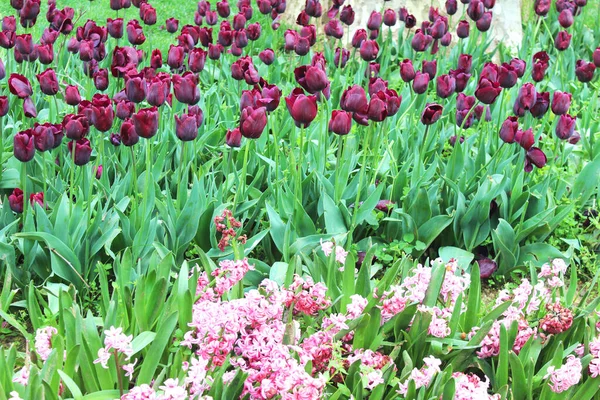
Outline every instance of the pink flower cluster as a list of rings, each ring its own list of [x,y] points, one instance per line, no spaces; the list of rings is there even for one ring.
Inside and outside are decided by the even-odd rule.
[[[429,386],[429,385],[436,374],[440,372],[441,361],[433,356],[424,357],[424,365],[419,369],[415,368],[411,371],[410,375],[404,382],[400,382],[397,393],[404,396],[407,392],[410,381],[414,381],[416,389]]]
[[[221,238],[218,244],[218,248],[223,252],[227,246],[229,246],[232,240],[239,240],[243,245],[246,241],[246,236],[244,235],[238,236],[236,229],[242,226],[241,222],[235,219],[231,210],[225,209],[220,216],[216,216],[214,219],[215,224],[217,233],[221,233]]]
[[[52,350],[52,344],[51,342],[52,336],[58,333],[57,329],[50,326],[37,329],[35,339],[35,350],[38,355],[42,361],[46,361],[48,358]]]
[[[538,278],[546,278],[548,286],[553,288],[560,287],[564,286],[564,282],[562,278],[567,270],[567,266],[564,260],[560,259],[555,259],[549,264],[547,263],[543,265],[539,274],[538,273]]]
[[[214,270],[211,275],[215,277],[215,293],[220,296],[227,292],[237,283],[241,281],[247,272],[254,269],[254,266],[249,264],[247,257],[242,260],[224,260],[219,263],[219,267]]]
[[[567,359],[566,363],[557,369],[553,366],[550,366],[547,371],[545,378],[550,378],[549,385],[554,393],[562,393],[578,383],[582,377],[582,365],[580,359],[570,354]]]
[[[594,378],[600,376],[600,337],[595,337],[589,344],[589,349],[590,353],[593,357],[589,364],[588,369],[590,376]]]
[[[327,287],[322,283],[314,283],[313,279],[309,276],[304,279],[295,274],[293,282],[287,291],[285,291],[287,295],[285,303],[286,307],[293,307],[294,313],[303,313],[309,315],[315,315],[321,310],[325,310],[331,305],[331,301],[326,297]]]
[[[134,336],[124,334],[122,328],[116,328],[113,326],[104,332],[105,336],[104,343],[104,347],[98,350],[98,358],[93,363],[100,363],[104,369],[108,368],[107,364],[110,358],[113,353],[123,353],[128,361],[133,353],[133,351],[131,343]],[[131,366],[127,366],[126,372],[133,367]]]
[[[461,372],[457,372],[453,374],[455,381],[455,393],[454,400],[500,400],[501,396],[498,394],[488,395],[489,384],[489,380],[485,379],[483,382],[477,375],[471,374],[465,374]]]
[[[343,271],[345,263],[348,253],[343,247],[335,245],[333,241],[329,241],[323,242],[321,238],[320,244],[322,250],[326,257],[329,257],[335,250],[335,258],[338,263],[342,264],[342,267],[339,268],[340,271]]]

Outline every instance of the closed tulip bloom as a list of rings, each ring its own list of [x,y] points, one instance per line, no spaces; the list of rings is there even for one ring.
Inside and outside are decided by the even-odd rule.
[[[234,31],[234,45],[241,50],[241,49],[247,46],[248,42],[248,38],[245,30],[241,30],[239,31]],[[239,56],[240,54],[241,56],[241,51],[240,52]],[[232,51],[233,53],[233,49],[232,47]]]
[[[564,28],[569,28],[574,23],[574,19],[572,11],[569,9],[565,9],[560,12],[560,13],[558,17],[559,24]]]
[[[360,47],[360,54],[362,59],[366,61],[372,61],[376,59],[379,51],[379,47],[376,41],[372,40],[364,40]]]
[[[240,132],[244,137],[252,139],[256,139],[260,137],[266,125],[267,121],[266,109],[263,107],[254,108],[250,107],[246,107],[242,111],[240,119]]]
[[[130,120],[125,120],[122,124],[120,128],[120,142],[124,145],[129,147],[134,145],[139,142],[139,137],[136,132],[133,122]]]
[[[443,107],[438,104],[427,104],[422,114],[421,118],[421,122],[425,125],[431,125],[438,121],[442,117]]]
[[[490,81],[498,81],[499,69],[498,65],[495,64],[491,62],[486,62],[480,74],[480,79],[485,78]]]
[[[413,81],[413,90],[418,94],[422,94],[426,92],[430,81],[429,75],[426,73],[422,73],[419,71],[417,71],[415,77]]]
[[[78,105],[81,101],[81,97],[77,86],[74,85],[70,85],[65,88],[65,102],[69,105],[74,106]]]
[[[423,73],[427,73],[429,76],[430,80],[434,79],[437,73],[437,61],[435,60],[431,61],[423,60],[422,63],[422,71]]]
[[[317,101],[316,96],[307,96],[302,93],[302,89],[296,88],[289,96],[285,98],[286,104],[289,112],[298,127],[308,127],[317,115]]]
[[[153,7],[148,3],[141,3],[140,8],[140,19],[147,25],[152,25],[156,24],[157,20],[157,14],[155,8]]]
[[[93,76],[94,84],[97,90],[102,91],[106,90],[108,87],[109,82],[108,77],[108,70],[104,68],[97,71],[93,74]]]
[[[184,48],[181,46],[171,45],[168,52],[168,56],[167,63],[171,68],[175,70],[179,69],[183,66],[183,62],[185,57]]]
[[[475,95],[479,101],[485,104],[492,104],[496,99],[502,90],[498,82],[488,80],[487,78],[481,78],[477,87],[475,91]]]
[[[94,94],[91,104],[91,122],[97,130],[101,132],[105,132],[109,131],[112,126],[114,119],[114,111],[113,106],[111,100],[108,96],[99,94]]]
[[[558,91],[555,91],[553,97],[551,106],[552,112],[556,115],[562,115],[567,113],[570,107],[572,97],[571,93]]]
[[[256,88],[250,90],[243,90],[240,99],[240,112],[247,107],[256,108],[258,100],[261,98],[261,92]]]
[[[24,115],[28,118],[36,118],[37,116],[37,110],[35,105],[31,97],[28,97],[24,99],[23,106]]]
[[[532,73],[532,77],[534,81],[538,82],[542,81],[549,66],[549,57],[545,51],[541,51],[534,55],[534,61]]]
[[[476,100],[474,96],[468,96],[463,93],[459,93],[456,100],[456,108],[461,111],[464,110],[470,110],[474,105]]]
[[[31,34],[21,34],[16,36],[15,41],[15,48],[20,54],[26,55],[31,54],[34,50],[34,45]]]
[[[475,116],[475,114],[469,110],[466,109],[462,110],[458,110],[458,108],[455,114],[456,124],[456,125],[461,128],[463,129],[467,129],[472,126]],[[464,137],[463,140],[464,142]]]
[[[339,110],[333,110],[329,124],[329,131],[339,135],[346,135],[350,132],[352,124],[352,117],[351,113],[345,111]]]
[[[501,87],[506,88],[512,88],[517,82],[518,77],[516,71],[513,66],[507,63],[503,63],[499,68],[498,79]]]
[[[327,36],[333,37],[337,39],[341,39],[343,36],[343,27],[340,21],[336,19],[332,19],[327,22],[327,23],[324,28],[324,31]]]
[[[166,20],[165,25],[166,30],[170,33],[174,33],[178,31],[178,29],[179,21],[175,18],[171,17]]]
[[[532,115],[536,118],[540,118],[545,115],[549,108],[550,97],[549,92],[539,92],[537,96],[536,102],[530,111]]]
[[[371,78],[369,81],[368,90],[369,96],[373,96],[377,93],[381,91],[385,91],[387,88],[388,83],[380,78]]]
[[[524,74],[526,67],[526,62],[523,60],[517,58],[513,58],[510,62],[510,65],[514,68],[516,72],[518,77],[521,78]]]
[[[569,144],[575,145],[580,141],[581,137],[579,132],[575,131],[571,137],[567,140]]]
[[[467,8],[467,13],[469,16],[473,21],[477,21],[483,17],[485,11],[483,2],[479,0],[471,0]]]
[[[136,134],[142,137],[148,139],[152,137],[157,133],[158,129],[158,118],[159,120],[158,112],[156,107],[140,109],[137,113],[132,116],[132,121],[134,125]]]
[[[125,100],[120,101],[116,102],[116,117],[122,120],[129,119],[135,111],[135,103]]]
[[[519,102],[520,106],[526,110],[528,110],[532,108],[536,102],[537,98],[537,92],[534,85],[530,83],[525,83],[520,89],[517,98],[518,103]]]
[[[109,34],[112,38],[119,39],[123,37],[123,19],[121,18],[114,19],[108,18],[107,21],[107,29]]]
[[[551,0],[535,0],[534,3],[534,10],[537,15],[542,16],[546,16],[548,13],[550,8],[551,2]]]
[[[9,108],[9,101],[7,96],[0,96],[0,117],[2,117],[8,114]]]
[[[469,36],[470,30],[470,26],[468,21],[464,20],[460,20],[457,26],[457,36],[462,39],[470,37]]]
[[[376,122],[380,122],[384,120],[387,116],[387,104],[384,93],[379,92],[375,96],[371,97],[368,108],[367,113],[369,119]]]
[[[213,26],[217,24],[218,20],[218,15],[216,11],[207,11],[206,15],[205,16],[205,20],[208,25]]]
[[[397,17],[396,12],[392,9],[388,9],[384,11],[383,22],[386,26],[391,27],[395,25],[397,21]]]
[[[372,11],[367,22],[367,28],[370,30],[378,30],[381,26],[382,21],[382,17],[381,13],[376,11]]]
[[[442,98],[447,98],[451,96],[455,92],[456,86],[456,80],[451,76],[446,74],[438,77],[437,80],[436,91],[438,96]]]
[[[142,73],[131,73],[126,76],[125,92],[129,101],[136,103],[140,103],[146,98],[147,90],[147,85],[145,77]]]
[[[154,77],[149,81],[146,99],[150,105],[158,107],[162,106],[165,102],[170,91],[170,82],[162,79],[158,77]]]
[[[489,258],[485,257],[477,260],[480,272],[480,279],[489,279],[497,269],[497,263]]]
[[[446,18],[441,16],[435,20],[431,26],[430,31],[431,36],[435,39],[440,39],[444,36],[447,31],[448,26],[448,22]]]
[[[368,103],[365,92],[364,88],[358,85],[353,85],[355,86],[350,87],[343,92],[340,101],[341,108],[346,111],[353,113],[357,113],[366,114],[368,107]]]
[[[275,57],[274,52],[272,49],[269,48],[264,50],[259,53],[259,58],[263,63],[267,65],[271,65],[274,61]]]
[[[0,80],[4,79],[6,76],[6,70],[3,62],[0,58]]]
[[[445,5],[445,7],[447,14],[452,15],[456,14],[457,10],[457,1],[455,0],[446,0]]]
[[[449,32],[447,32],[442,38],[440,41],[440,43],[441,45],[446,47],[450,45],[452,41],[452,34]]]
[[[207,54],[206,51],[200,48],[194,48],[189,52],[188,59],[188,67],[190,71],[196,73],[200,73],[204,68]]]
[[[547,158],[544,152],[540,149],[536,147],[532,147],[527,150],[526,155],[525,166],[524,168],[526,172],[532,172],[534,164],[538,168],[543,168],[547,162]]]
[[[576,118],[568,114],[560,115],[556,128],[555,132],[557,137],[563,140],[567,140],[573,135],[575,127],[576,122]]]
[[[146,39],[141,26],[137,20],[130,20],[127,24],[126,29],[128,40],[132,45],[140,45],[144,43]]]
[[[193,105],[198,103],[200,99],[200,92],[198,84],[198,77],[194,74],[190,72],[187,72],[182,76],[176,74],[172,76],[174,94],[177,100],[183,103]]]
[[[411,45],[413,49],[414,50],[418,52],[422,52],[426,50],[429,46],[433,40],[433,39],[430,35],[424,34],[421,30],[417,30],[411,41]]]
[[[476,25],[477,29],[481,32],[487,32],[489,29],[491,25],[492,19],[492,11],[488,11],[483,14],[481,18],[476,21]]]
[[[12,73],[10,76],[8,82],[9,89],[12,94],[18,97],[23,99],[32,95],[33,93],[30,83],[26,77],[22,75]]]
[[[351,6],[350,5],[346,5],[341,9],[340,13],[339,18],[341,22],[347,25],[351,25],[354,23],[355,17],[355,13]]]
[[[515,142],[515,136],[518,130],[518,118],[513,116],[509,116],[503,123],[500,129],[499,135],[502,141],[509,144]]]
[[[356,49],[359,49],[362,44],[363,41],[367,40],[367,34],[366,30],[362,29],[357,29],[359,30],[356,30],[353,36],[351,43],[352,47]]]
[[[74,159],[75,165],[82,166],[86,164],[90,161],[92,151],[91,147],[90,142],[87,138],[83,138],[76,141],[69,141],[68,146],[69,151]]]
[[[303,56],[307,54],[310,50],[310,42],[309,38],[305,37],[298,37],[295,45],[294,50],[295,51],[297,55]]]
[[[350,54],[349,50],[337,47],[335,52],[334,59],[334,63],[336,67],[344,68],[348,61],[350,56]],[[340,58],[340,53],[341,55],[341,61]]]
[[[533,145],[535,141],[535,140],[532,129],[531,128],[524,131],[519,129],[516,133],[515,136],[515,142],[519,143],[519,144],[522,148],[526,150],[530,149]]]
[[[576,67],[575,72],[577,77],[579,81],[584,83],[592,80],[594,75],[595,69],[594,63],[587,62],[583,60],[578,60],[576,63]]]
[[[40,124],[35,122],[32,132],[34,138],[34,142],[36,150],[42,152],[50,150],[55,148],[54,143],[54,133],[57,128],[52,124],[48,123]]]
[[[404,82],[411,82],[415,77],[416,73],[411,60],[409,59],[404,59],[400,64],[400,75],[401,77]]]
[[[266,82],[260,86],[262,86],[261,95],[259,99],[257,99],[257,105],[264,106],[267,112],[271,112],[275,110],[279,106],[281,95],[281,90],[275,85],[267,84]]]
[[[394,115],[399,111],[402,99],[402,96],[398,94],[395,90],[391,89],[386,89],[380,93],[385,94],[386,108],[387,112],[387,116],[390,117]]]
[[[183,116],[176,115],[174,116],[176,123],[176,136],[182,141],[191,141],[197,138],[198,132],[198,128],[197,121],[194,115],[186,114],[181,115]]]
[[[35,152],[35,142],[31,128],[27,130],[18,133],[14,136],[13,145],[13,149],[14,155],[16,159],[22,162],[27,162],[33,159]]]
[[[513,105],[513,113],[518,117],[524,117],[526,113],[526,111],[520,104],[517,97]]]
[[[239,148],[241,145],[241,140],[242,136],[239,128],[235,128],[233,129],[229,129],[226,134],[226,144],[230,147],[235,148]]]
[[[413,15],[411,14],[407,14],[405,20],[404,19],[405,26],[407,29],[411,29],[416,26],[416,17]]]
[[[307,0],[306,3],[305,10],[309,16],[317,18],[321,18],[323,12],[321,3],[317,0]]]
[[[24,204],[23,192],[20,188],[15,188],[9,196],[8,201],[9,199],[9,205],[12,211],[16,213],[21,213],[23,212]]]
[[[90,127],[88,118],[82,114],[67,114],[63,119],[62,124],[63,130],[68,139],[77,140],[82,138],[89,133],[89,127]]]
[[[17,27],[16,26],[16,19],[14,16],[10,15],[9,16],[5,16],[2,20],[1,30],[5,32],[16,32]]]
[[[252,41],[255,41],[259,39],[261,35],[262,31],[261,25],[258,23],[253,23],[248,26],[247,31],[246,29],[248,39]]]
[[[301,86],[307,91],[312,94],[316,93],[326,88],[329,82],[325,71],[320,67],[306,66],[302,66],[295,69],[294,72],[296,80],[300,86]]]
[[[554,42],[555,48],[560,51],[564,51],[565,50],[569,47],[571,39],[572,36],[565,31],[560,31],[557,35]]]

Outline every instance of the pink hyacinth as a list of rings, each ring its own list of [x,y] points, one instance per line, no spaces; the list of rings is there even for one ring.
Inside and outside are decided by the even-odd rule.
[[[52,336],[58,333],[57,329],[53,327],[50,326],[46,327],[37,329],[35,339],[35,349],[42,361],[46,361],[48,358],[52,350],[52,345],[51,340]]]
[[[219,267],[214,270],[211,275],[215,277],[215,292],[220,296],[227,292],[236,284],[241,281],[247,272],[254,269],[254,266],[249,264],[247,257],[242,260],[224,260],[219,263]]]
[[[557,369],[553,366],[550,366],[544,379],[550,377],[549,385],[552,391],[556,393],[562,393],[578,383],[582,377],[582,365],[580,359],[572,355],[567,358],[567,362]]]
[[[30,374],[30,370],[29,366],[25,366],[19,370],[15,376],[14,376],[12,381],[15,383],[18,383],[24,386],[27,386],[29,379]]]
[[[433,356],[423,358],[424,363],[423,367],[419,369],[415,368],[411,371],[409,378],[404,382],[399,382],[399,388],[396,393],[405,396],[408,390],[408,385],[410,381],[414,381],[416,389],[429,386],[429,385],[436,374],[440,372],[441,361]]]
[[[147,384],[143,384],[138,387],[135,387],[130,390],[129,393],[125,394],[121,397],[121,400],[157,400],[158,398],[153,388]]]
[[[465,374],[461,372],[457,372],[453,374],[455,381],[455,393],[454,400],[501,400],[500,394],[488,395],[489,381],[487,378],[483,381],[476,375],[472,374]]]

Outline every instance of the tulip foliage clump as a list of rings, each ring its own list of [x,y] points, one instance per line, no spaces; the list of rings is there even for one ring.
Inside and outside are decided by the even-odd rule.
[[[598,276],[593,254],[599,251],[600,118],[600,31],[595,0],[537,0],[525,3],[524,43],[513,49],[493,37],[496,0],[445,0],[421,21],[406,8],[394,9],[382,1],[364,22],[349,0],[306,0],[297,15],[291,15],[292,0],[260,0],[175,2],[164,0],[113,0],[100,2],[12,0],[0,6],[0,181],[0,377],[0,400],[9,399],[378,399],[513,399],[594,398],[600,386],[600,329],[594,292]],[[481,298],[486,289],[498,292]]]

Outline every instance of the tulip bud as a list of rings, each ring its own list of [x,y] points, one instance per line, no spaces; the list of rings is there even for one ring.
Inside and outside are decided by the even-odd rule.
[[[144,43],[146,39],[142,28],[137,20],[130,20],[127,25],[126,29],[128,40],[132,45],[140,45]]]
[[[0,96],[0,117],[2,117],[8,114],[9,108],[9,101],[7,96]]]
[[[589,63],[579,59],[576,63],[576,67],[575,72],[577,77],[579,81],[584,83],[592,80],[595,71],[595,67],[594,63]]]
[[[546,156],[542,150],[536,147],[532,147],[527,150],[526,154],[525,167],[525,172],[531,172],[533,169],[533,164],[538,168],[542,168],[546,165],[547,161]]]
[[[334,63],[336,67],[344,68],[348,61],[349,60],[350,54],[349,50],[340,48],[338,47],[335,52],[334,59]],[[340,58],[340,53],[341,55],[341,61]]]
[[[62,122],[62,126],[66,136],[72,140],[77,140],[82,138],[89,133],[89,123],[88,118],[81,114],[73,115],[75,114],[69,114],[64,117]]]
[[[425,125],[431,125],[438,121],[442,117],[443,107],[438,104],[427,104],[422,114],[421,118],[421,122]]]
[[[195,116],[190,114],[183,114],[182,116],[176,115],[174,116],[176,123],[176,135],[180,140],[185,141],[191,141],[197,138],[198,133],[198,129],[197,120]]]
[[[271,65],[274,61],[274,51],[269,48],[264,50],[259,53],[259,58],[263,63],[267,65]]]
[[[296,88],[289,96],[285,98],[286,104],[289,112],[298,127],[308,127],[316,116],[317,112],[316,96],[306,96],[302,93],[302,89]]]
[[[500,129],[499,135],[502,141],[509,144],[515,142],[515,136],[518,130],[518,118],[513,116],[509,116],[503,123]]]
[[[9,196],[8,201],[9,199],[9,205],[12,211],[16,213],[21,213],[23,212],[24,204],[23,192],[20,188],[15,188]]]
[[[468,21],[464,20],[460,20],[457,26],[457,35],[458,37],[463,39],[469,37],[470,26]]]
[[[139,136],[136,131],[133,123],[129,120],[125,120],[122,124],[120,130],[120,139],[122,144],[126,146],[132,146],[138,143],[139,139]]]
[[[14,73],[10,75],[8,82],[9,89],[12,94],[18,97],[23,99],[28,97],[32,95],[33,91],[30,84],[28,80],[25,76]]]
[[[324,31],[326,35],[337,39],[341,39],[343,36],[343,27],[340,21],[336,19],[332,19],[327,22],[327,23],[324,28]]]
[[[78,105],[81,101],[81,97],[77,86],[73,85],[70,85],[66,87],[65,92],[65,102],[69,105],[74,106]]]
[[[366,61],[372,61],[376,59],[379,51],[379,47],[376,41],[372,40],[364,40],[360,47],[360,54],[362,59]]]
[[[518,129],[515,135],[515,142],[519,143],[519,144],[523,149],[528,150],[532,147],[535,141],[535,140],[532,129],[530,128],[525,131]]]
[[[175,74],[172,78],[174,91],[173,92],[177,100],[183,103],[193,105],[198,103],[200,99],[200,93],[198,83],[198,77],[194,74],[190,72],[187,72],[182,76]]]
[[[500,87],[499,83],[495,81],[491,81],[484,77],[482,77],[475,91],[475,95],[479,101],[485,104],[492,104],[496,99],[502,90]]]
[[[385,93],[379,92],[371,98],[368,107],[367,114],[369,119],[376,122],[380,122],[384,120],[387,116],[387,105]]]
[[[381,13],[376,11],[372,11],[367,22],[367,29],[372,30],[378,30],[381,26],[382,21],[382,17]]]
[[[13,142],[13,150],[15,158],[22,162],[27,162],[33,159],[35,152],[35,146],[33,134],[31,129],[29,129],[15,134]]]
[[[581,137],[579,133],[580,132],[575,131],[572,136],[568,139],[568,143],[575,145],[580,141]]]
[[[549,106],[549,92],[539,92],[537,96],[536,102],[530,111],[532,115],[536,118],[540,118],[545,115],[548,110]]]
[[[397,21],[397,19],[396,12],[392,9],[388,9],[384,11],[383,22],[386,26],[391,27],[395,25]]]
[[[576,122],[576,118],[568,114],[560,115],[555,131],[556,135],[559,139],[566,140],[572,136],[574,132]]]
[[[107,21],[107,30],[110,36],[116,39],[119,39],[123,37],[123,19],[121,18],[114,19],[108,18]]]
[[[552,111],[555,115],[559,115],[566,114],[570,107],[572,97],[571,93],[566,92],[556,91],[553,96],[551,107]]]
[[[411,45],[413,49],[414,50],[418,52],[422,52],[426,50],[429,46],[433,40],[433,39],[430,35],[424,34],[421,30],[417,30],[411,41]]]
[[[87,138],[83,138],[76,141],[70,141],[68,144],[68,149],[74,159],[75,165],[82,166],[86,164],[90,161],[91,153],[92,151],[89,140]]]
[[[406,82],[410,82],[414,79],[416,74],[411,60],[409,59],[404,59],[400,64],[400,75],[403,81]]]
[[[493,12],[489,11],[488,12],[484,12],[482,16],[479,20],[476,21],[476,25],[477,29],[481,32],[485,32],[488,31],[491,25],[492,19],[492,13]]]
[[[355,19],[355,13],[351,6],[350,5],[346,5],[341,9],[339,17],[340,21],[348,26],[353,24]]]
[[[432,80],[434,79],[437,73],[437,61],[435,60],[431,61],[423,60],[422,63],[422,71],[423,73],[427,73],[429,75],[429,79]]]
[[[340,105],[343,110],[353,113],[366,114],[368,109],[368,103],[366,98],[366,94],[363,88],[359,85],[355,85],[350,87],[343,92],[340,101]]]
[[[415,77],[413,81],[413,90],[418,94],[422,94],[426,92],[430,79],[428,74],[426,73],[422,73],[419,71],[417,71]]]
[[[439,97],[443,98],[447,98],[451,96],[455,92],[456,86],[456,82],[453,76],[447,75],[442,75],[437,78],[436,92]]]
[[[574,23],[574,19],[572,11],[569,9],[565,9],[560,12],[560,13],[558,17],[559,24],[565,29],[570,27]]]
[[[135,132],[141,137],[148,139],[152,137],[157,133],[158,129],[158,121],[159,117],[158,112],[156,107],[140,109],[137,113],[132,116],[132,120],[135,128]],[[121,134],[123,138],[123,134],[121,133]]]
[[[467,8],[467,13],[469,16],[473,21],[477,21],[483,17],[485,11],[484,8],[483,2],[479,0],[471,0]]]
[[[351,43],[353,48],[358,49],[359,49],[362,44],[363,41],[367,40],[367,34],[366,30],[362,29],[357,29],[359,30],[356,30],[353,36]]]
[[[242,136],[239,128],[236,128],[232,130],[230,129],[228,130],[226,136],[226,144],[230,147],[234,148],[232,147],[239,148],[241,145],[241,140]]]
[[[456,14],[457,10],[457,1],[455,0],[446,0],[445,5],[446,10],[447,14],[452,15]]]
[[[96,179],[100,180],[102,176],[103,170],[103,166],[99,164],[95,170],[95,175]]]
[[[537,100],[537,93],[534,85],[530,83],[525,83],[519,90],[518,97],[517,95],[517,100],[520,106],[526,110],[532,109]]]

